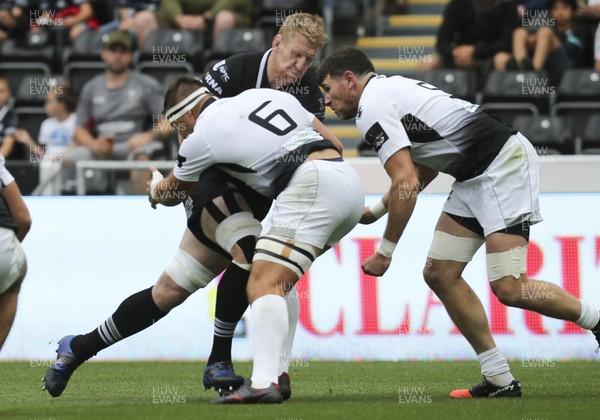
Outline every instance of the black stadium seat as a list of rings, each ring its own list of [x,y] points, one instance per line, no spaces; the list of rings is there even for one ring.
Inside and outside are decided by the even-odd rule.
[[[600,154],[600,113],[598,113],[593,115],[589,118],[584,131],[582,138],[582,148],[581,153],[586,154]]]
[[[514,127],[529,139],[536,149],[537,153],[541,155],[556,154],[570,154],[574,153],[574,145],[571,127],[571,122],[568,118],[547,116],[545,115],[536,117],[526,116],[519,116],[515,118]]]
[[[33,73],[35,74],[26,74],[21,81],[19,88],[14,94],[16,107],[39,107],[43,106],[44,101],[51,88],[63,82],[63,75],[43,76]]]
[[[39,62],[40,63],[26,62],[0,62],[0,75],[8,78],[10,87],[13,94],[16,94],[19,90],[23,80],[28,77],[47,77],[51,75],[51,69],[47,64]]]
[[[267,49],[267,43],[264,31],[254,28],[237,28],[220,31],[213,43],[211,50],[206,53],[205,58],[205,62],[226,58],[234,54],[249,51],[263,51]]]
[[[150,32],[141,48],[134,55],[134,65],[137,66],[142,62],[151,63],[156,66],[167,67],[172,66],[190,68],[192,73],[195,68],[201,68],[202,64],[202,53],[204,49],[205,40],[203,31],[192,31],[176,29],[172,30],[157,30]]]
[[[73,62],[66,65],[63,72],[64,79],[69,83],[76,94],[79,95],[84,85],[95,76],[104,72],[105,70],[105,66],[103,62]]]
[[[31,31],[21,37],[17,38],[8,38],[0,44],[0,63],[9,63],[20,62],[35,63],[39,66],[43,65],[49,69],[48,74],[52,69],[56,67],[56,60],[57,48],[54,41],[55,37],[52,31],[31,32]]]
[[[549,99],[554,91],[554,87],[550,86],[548,77],[543,73],[532,71],[492,71],[488,77],[483,91],[482,106],[501,118],[503,122],[512,125],[515,118],[524,113],[534,116],[549,112]]]
[[[73,41],[73,45],[64,51],[62,59],[63,66],[71,62],[77,62],[81,61],[86,62],[101,62],[102,60],[100,54],[108,34],[105,34],[95,31],[88,30],[83,32]]]
[[[423,72],[420,76],[421,80],[449,93],[458,98],[473,102],[475,100],[476,88],[476,76],[473,71],[465,70],[442,69]]]
[[[584,131],[591,116],[598,113],[600,106],[600,73],[592,70],[582,69],[571,69],[565,73],[557,89],[556,102],[553,106],[551,111],[552,115],[559,116],[568,116],[572,119],[574,127],[574,135],[580,137],[584,135]]]

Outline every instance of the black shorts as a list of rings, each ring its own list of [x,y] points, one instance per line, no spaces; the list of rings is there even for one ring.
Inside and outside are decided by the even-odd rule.
[[[261,194],[253,190],[244,183],[232,177],[216,167],[212,167],[202,173],[199,181],[187,198],[184,203],[187,216],[187,226],[189,229],[199,241],[216,252],[228,258],[231,258],[230,254],[224,250],[217,244],[208,238],[201,229],[201,213],[207,203],[211,202],[216,198],[224,195],[228,193],[238,192],[243,196],[252,211],[254,218],[260,221],[265,218],[271,206],[272,199]]]

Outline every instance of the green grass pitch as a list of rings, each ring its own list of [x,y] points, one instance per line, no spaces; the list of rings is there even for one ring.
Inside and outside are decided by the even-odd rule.
[[[511,363],[513,374],[522,381],[524,395],[522,399],[454,400],[447,395],[453,388],[470,386],[480,380],[478,362],[319,362],[307,361],[291,369],[293,399],[280,405],[214,406],[207,403],[217,395],[214,391],[204,391],[200,380],[204,363],[178,362],[88,362],[77,371],[61,398],[52,398],[43,390],[41,379],[48,365],[47,361],[0,363],[0,419],[44,419],[49,420],[86,419],[267,419],[271,420],[346,419],[532,419],[600,419],[600,362],[556,362],[527,366],[515,361]],[[249,377],[251,364],[238,362],[235,367],[238,373]]]

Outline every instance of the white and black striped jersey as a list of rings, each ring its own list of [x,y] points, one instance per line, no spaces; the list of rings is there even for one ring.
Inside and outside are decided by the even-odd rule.
[[[180,145],[178,160],[173,172],[175,177],[181,181],[196,182],[203,171],[215,165],[233,177],[242,181],[252,189],[268,197],[276,197],[287,184],[297,167],[303,163],[307,155],[314,151],[335,147],[329,140],[325,140],[313,127],[314,115],[305,110],[297,99],[290,94],[271,89],[250,89],[234,97],[217,100],[204,109],[197,120],[192,133]]]
[[[402,148],[409,147],[413,161],[450,175],[461,181],[472,178],[482,173],[497,155],[509,137],[517,131],[492,117],[475,104],[453,97],[449,94],[431,85],[421,81],[397,76],[388,77],[379,75],[371,78],[366,85],[361,97],[356,118],[356,124],[363,138],[378,154],[383,165],[395,153]]]

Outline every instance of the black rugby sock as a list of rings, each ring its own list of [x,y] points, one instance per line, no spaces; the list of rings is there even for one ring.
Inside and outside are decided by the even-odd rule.
[[[235,328],[248,306],[246,287],[250,272],[231,262],[222,277],[218,285],[216,302],[215,317],[215,324],[213,342],[211,353],[209,357],[208,364],[220,361],[230,361],[232,341]]]
[[[150,326],[168,313],[163,311],[158,308],[152,297],[152,287],[132,295],[123,301],[111,317],[110,317],[97,328],[87,334],[76,336],[71,343],[71,348],[73,352],[78,359],[85,360],[95,355],[101,350],[123,339],[139,332]]]

